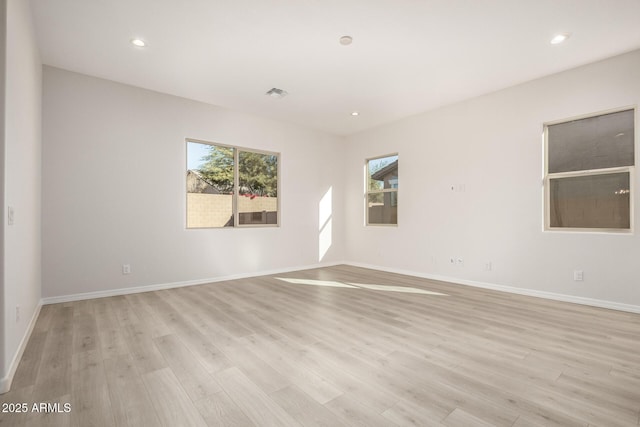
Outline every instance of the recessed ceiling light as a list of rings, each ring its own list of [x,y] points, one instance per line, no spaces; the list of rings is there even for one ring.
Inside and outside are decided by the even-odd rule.
[[[353,42],[353,38],[350,36],[347,35],[340,37],[339,41],[341,45],[349,45]]]
[[[135,38],[131,40],[131,42],[134,46],[141,47],[146,47],[146,43],[144,40],[137,38]]]
[[[560,44],[567,40],[571,35],[571,33],[565,32],[564,33],[560,33],[555,35],[550,41],[550,43],[555,45]]]
[[[352,113],[351,111],[351,116],[359,116],[359,112],[357,111],[353,111]]]
[[[279,99],[285,97],[289,93],[281,89],[277,88],[274,87],[264,94],[268,95],[273,98]]]

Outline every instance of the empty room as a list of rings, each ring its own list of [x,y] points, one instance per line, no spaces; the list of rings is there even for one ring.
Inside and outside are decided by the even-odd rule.
[[[0,182],[3,215],[0,225],[0,426],[600,426],[640,427],[640,179],[636,170],[640,92],[640,2],[636,0],[343,0],[102,0],[0,0],[1,44]]]

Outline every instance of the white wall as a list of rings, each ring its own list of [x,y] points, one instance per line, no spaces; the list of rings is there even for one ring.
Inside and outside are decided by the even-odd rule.
[[[319,262],[319,202],[327,190],[333,186],[333,200],[341,199],[342,160],[337,154],[341,139],[326,134],[209,105],[44,66],[43,128],[43,297],[51,297],[225,277],[313,265]],[[185,189],[186,159],[185,137],[281,153],[281,228],[185,229]],[[321,262],[334,262],[343,259],[340,218],[335,218],[333,232],[334,242]],[[122,275],[121,265],[131,264],[131,275]]]
[[[3,320],[4,336],[4,359],[0,389],[7,386],[28,330],[31,321],[39,306],[41,294],[41,223],[40,219],[41,197],[41,105],[42,69],[38,50],[35,40],[29,2],[21,0],[7,0],[6,84],[4,102],[4,114],[5,130],[3,223],[7,224],[7,206],[15,209],[15,225],[4,225],[3,243],[4,257],[4,316]],[[16,321],[16,306],[20,306],[20,320]]]
[[[635,198],[635,235],[625,235],[543,232],[542,177],[543,170],[542,131],[544,122],[637,104],[640,99],[640,50],[631,53],[548,77],[416,116],[347,138],[345,207],[346,255],[348,261],[478,284],[483,283],[616,302],[640,307],[640,245],[638,213],[640,196]],[[365,158],[398,151],[400,160],[399,227],[363,227],[363,166]],[[584,282],[573,282],[574,269],[584,270]],[[461,266],[448,264],[450,256],[461,257],[465,263]],[[635,176],[635,195],[640,194],[639,173]],[[464,185],[466,191],[451,192],[452,186]],[[484,271],[485,262],[492,262],[492,271]]]

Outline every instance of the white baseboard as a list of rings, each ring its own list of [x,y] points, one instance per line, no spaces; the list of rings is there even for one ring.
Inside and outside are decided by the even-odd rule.
[[[40,302],[35,309],[29,324],[17,350],[9,366],[8,372],[6,376],[0,379],[0,394],[7,393],[10,389],[12,381],[24,352],[40,312],[42,305]]]
[[[495,284],[483,282],[462,279],[451,277],[418,272],[400,269],[379,266],[356,262],[345,262],[344,264],[352,266],[400,274],[427,279],[453,283],[463,285],[499,291],[548,299],[615,310],[634,313],[640,313],[640,306],[604,300],[555,293]]]
[[[338,265],[343,264],[342,262],[332,262],[330,263],[321,263],[310,265],[269,270],[265,270],[251,273],[230,275],[213,278],[200,279],[160,284],[156,284],[116,289],[59,296],[42,298],[43,305],[83,300],[123,295],[146,292],[161,290],[219,282],[240,279],[299,271]]]
[[[312,265],[301,266],[224,276],[213,278],[132,287],[43,298],[41,302],[43,305],[114,296],[168,289],[189,286],[268,275],[285,273],[338,265],[342,264],[422,278],[511,293],[573,303],[634,313],[640,313],[640,306],[616,302],[529,289],[463,279],[454,277],[437,275],[401,269],[380,266],[363,263],[346,261],[342,262],[320,263]]]

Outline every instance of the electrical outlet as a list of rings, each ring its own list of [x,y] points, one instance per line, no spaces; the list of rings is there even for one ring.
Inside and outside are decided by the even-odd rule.
[[[456,263],[460,266],[464,266],[464,260],[461,258],[457,258]]]
[[[14,225],[15,218],[15,211],[13,207],[12,206],[8,206],[8,224],[9,226]]]
[[[130,264],[123,264],[122,267],[122,274],[125,275],[131,274],[131,268]]]
[[[492,262],[490,261],[486,261],[484,264],[484,270],[487,271],[492,271]]]
[[[584,279],[584,272],[581,270],[574,270],[574,281],[583,281]]]
[[[454,265],[456,262],[456,258],[454,257],[450,257],[449,262],[450,264]]]
[[[15,309],[15,319],[16,323],[19,323],[20,321],[20,307],[18,304]]]

